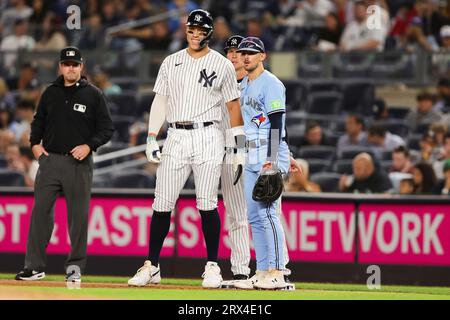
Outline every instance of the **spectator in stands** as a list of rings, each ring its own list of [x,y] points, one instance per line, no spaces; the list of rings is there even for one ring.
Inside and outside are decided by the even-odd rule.
[[[393,187],[386,173],[381,170],[375,170],[375,166],[372,157],[367,153],[359,153],[353,160],[353,176],[343,175],[339,182],[339,190],[342,191],[356,193],[386,193]]]
[[[4,106],[3,107],[11,110],[11,109],[15,108],[15,98],[13,94],[9,91],[9,87],[4,79],[0,77],[0,106]]]
[[[214,33],[210,42],[209,46],[213,49],[220,52],[223,50],[223,47],[226,40],[231,36],[231,32],[229,27],[226,21],[223,17],[220,16],[215,19],[214,20]]]
[[[307,124],[304,137],[301,138],[298,146],[300,147],[305,146],[310,146],[329,145],[327,140],[325,136],[319,123],[315,121],[311,121],[307,123]]]
[[[444,178],[436,185],[435,190],[434,190],[436,194],[449,195],[450,195],[450,159],[447,159],[443,164],[443,174]]]
[[[445,150],[444,152],[445,137],[448,131],[448,128],[446,123],[442,122],[437,122],[431,124],[429,129],[430,133],[433,137],[435,143],[435,147],[437,150],[437,154],[438,152],[437,158],[440,159],[444,156]]]
[[[43,0],[33,0],[32,3],[32,7],[33,13],[30,18],[29,20],[31,25],[34,26],[41,26],[45,18],[48,14],[48,2]]]
[[[324,26],[325,18],[330,12],[334,11],[334,6],[332,2],[328,0],[306,0],[300,3],[300,7],[304,12],[305,25],[309,27],[320,27]]]
[[[385,99],[381,99],[377,98],[379,99],[375,99],[372,109],[374,119],[377,121],[387,120],[389,117],[389,111],[385,101],[383,100]]]
[[[257,37],[261,39],[265,45],[266,50],[268,51],[272,50],[275,41],[269,29],[265,27],[263,18],[254,14],[252,14],[247,18],[246,35],[249,37]]]
[[[369,15],[376,14],[380,14],[381,21],[379,27],[380,27],[384,37],[385,39],[388,35],[390,30],[391,25],[390,20],[389,9],[387,5],[385,0],[365,0],[366,5],[369,11],[368,13]],[[372,6],[376,6],[379,11],[379,12],[371,10],[369,10]]]
[[[195,1],[187,0],[171,0],[167,5],[167,10],[182,10],[186,13],[188,13],[194,10],[199,8],[199,6]],[[174,33],[179,27],[181,23],[180,24],[180,19],[175,16],[169,19],[169,27],[170,33]]]
[[[10,78],[7,82],[8,87],[12,91],[22,91],[34,89],[38,87],[39,85],[37,78],[37,68],[34,63],[26,62],[21,67],[18,76]]]
[[[101,67],[97,65],[97,66],[94,67],[92,74],[92,83],[96,86],[102,90],[105,95],[117,95],[122,93],[122,90],[120,86],[116,84],[112,83],[108,75]]]
[[[450,79],[448,78],[443,78],[439,80],[437,87],[438,97],[436,102],[433,108],[435,110],[442,113],[450,113]]]
[[[381,29],[374,28],[370,29],[367,25],[366,4],[362,1],[357,1],[354,5],[354,14],[355,20],[347,24],[342,35],[340,43],[340,49],[343,51],[368,51],[375,50],[380,51],[383,49],[386,35],[384,33]]]
[[[413,170],[414,188],[414,194],[431,194],[437,184],[437,179],[433,169],[430,164],[422,162],[415,165]]]
[[[13,115],[11,111],[10,111],[5,103],[0,101],[0,154],[5,154],[6,150],[6,147],[11,144],[14,139],[14,135],[11,130],[11,125],[16,122],[14,122],[13,119]]]
[[[427,91],[423,91],[417,95],[417,108],[409,113],[406,119],[407,122],[410,127],[411,131],[415,132],[420,125],[429,124],[440,121],[442,117],[441,113],[433,109],[434,102],[435,100],[433,95]]]
[[[169,32],[168,26],[166,21],[157,21],[152,26],[152,34],[151,38],[146,41],[145,48],[148,49],[154,50],[167,51],[171,43],[172,39],[171,35]]]
[[[100,15],[101,15],[102,22],[101,24],[106,28],[117,25],[118,24],[120,20],[120,16],[119,12],[117,8],[117,4],[118,3],[113,0],[104,0],[102,4],[101,11]]]
[[[16,108],[16,118],[17,122],[13,123],[10,128],[11,132],[13,133],[15,142],[21,145],[28,145],[29,137],[30,137],[31,123],[33,121],[35,106],[33,102],[25,100],[21,100],[18,104]]]
[[[20,149],[18,144],[17,143],[13,143],[6,146],[5,154],[5,158],[7,162],[7,168],[13,170],[15,170],[23,172],[24,170],[24,166],[20,158]]]
[[[368,144],[378,158],[381,158],[382,153],[386,151],[392,151],[399,146],[406,145],[405,141],[399,135],[392,134],[385,129],[382,124],[375,123],[370,127],[368,131],[367,140]]]
[[[343,148],[354,146],[366,146],[366,141],[367,135],[364,131],[364,121],[362,117],[358,115],[347,115],[345,126],[346,126],[346,134],[340,137],[337,144],[337,154],[340,155]]]
[[[321,192],[321,187],[317,184],[309,180],[309,165],[307,161],[303,159],[295,159],[300,167],[301,167],[302,171],[297,171],[290,174],[289,180],[284,183],[285,191],[292,192]]]
[[[440,150],[436,145],[436,141],[432,132],[429,130],[423,134],[422,138],[420,141],[420,157],[421,161],[429,163],[432,163],[440,159],[442,155]]]
[[[25,183],[26,187],[34,187],[34,184],[39,165],[37,160],[35,159],[30,147],[27,147],[23,146],[19,148],[20,154],[20,159],[23,165],[21,169],[23,169],[22,174],[23,172]]]
[[[433,168],[436,175],[438,179],[442,179],[444,178],[443,173],[443,169],[444,163],[448,160],[450,160],[450,132],[448,133],[447,133],[444,139],[443,156],[439,159],[433,162]]]
[[[412,175],[413,171],[413,164],[410,157],[410,153],[407,147],[406,147],[402,145],[396,148],[392,151],[392,167],[390,168],[390,172],[411,173]]]
[[[440,32],[441,43],[440,50],[442,52],[450,52],[450,25],[445,25],[441,27]]]
[[[9,7],[4,10],[1,14],[0,19],[0,30],[2,30],[2,36],[5,37],[9,35],[13,32],[13,26],[17,20],[27,20],[31,17],[33,13],[33,9],[28,6],[26,0],[12,0]]]
[[[338,17],[336,13],[330,11],[325,19],[325,26],[318,31],[317,42],[315,49],[321,51],[332,51],[338,49],[341,36],[343,30]]]
[[[171,32],[172,36],[172,40],[169,46],[169,52],[173,53],[180,50],[186,46],[186,28],[185,24],[187,20],[188,15],[181,15],[179,19],[180,21],[178,29],[174,32]],[[159,66],[160,62],[159,64],[158,62],[158,68]]]
[[[102,25],[101,16],[97,14],[93,14],[88,17],[86,26],[83,30],[78,46],[81,49],[94,49],[102,45],[104,38],[104,29]]]
[[[35,46],[35,40],[28,34],[28,30],[29,26],[28,21],[24,20],[17,20],[14,24],[14,34],[7,36],[1,41],[0,46],[0,51],[12,51],[9,53],[5,53],[4,58],[4,65],[10,67],[10,74],[14,74],[16,71],[15,65],[17,57],[16,51],[25,50],[33,50]]]
[[[414,179],[410,178],[405,178],[400,181],[399,190],[399,194],[404,195],[410,195],[414,193]]]
[[[52,13],[46,14],[46,16],[42,24],[42,33],[37,42],[35,48],[38,51],[59,51],[67,45],[67,41],[65,35],[60,31],[57,18]]]

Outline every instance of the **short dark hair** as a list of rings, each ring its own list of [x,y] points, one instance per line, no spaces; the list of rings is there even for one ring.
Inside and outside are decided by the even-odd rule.
[[[431,93],[427,91],[423,91],[419,93],[416,98],[417,101],[421,101],[426,100],[434,102],[435,100],[435,96]]]
[[[444,138],[444,142],[448,139],[450,139],[450,131],[448,132],[447,133]]]
[[[363,128],[364,126],[364,120],[362,116],[357,114],[351,114],[347,117],[354,119],[356,123],[362,125]]]
[[[17,105],[16,108],[16,109],[29,110],[35,110],[35,106],[33,102],[29,100],[20,100]]]
[[[403,146],[400,146],[396,147],[393,151],[393,153],[403,153],[406,158],[408,158],[410,155],[409,149],[406,147],[402,145]]]
[[[382,124],[374,124],[369,128],[368,133],[369,136],[374,136],[385,137],[386,135],[387,130],[386,129]]]
[[[314,128],[319,127],[321,127],[319,122],[312,120],[314,121],[309,121],[306,126],[305,133],[305,134],[307,133]]]

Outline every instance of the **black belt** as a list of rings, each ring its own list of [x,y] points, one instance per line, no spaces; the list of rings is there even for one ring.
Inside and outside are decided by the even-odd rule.
[[[209,126],[213,124],[215,122],[209,122],[191,123],[188,124],[177,122],[173,123],[171,123],[168,125],[172,128],[180,129],[184,129],[189,130],[196,129]]]

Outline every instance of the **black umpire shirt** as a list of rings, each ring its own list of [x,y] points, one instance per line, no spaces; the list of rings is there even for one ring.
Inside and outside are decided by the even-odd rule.
[[[75,147],[79,145],[86,144],[90,147],[91,151],[96,151],[97,148],[110,140],[114,131],[113,125],[105,96],[100,89],[89,83],[84,76],[74,85],[69,87],[65,87],[63,76],[59,76],[43,93],[37,108],[31,127],[31,133],[30,137],[31,147],[43,141],[43,147],[49,152],[64,154],[69,152]]]

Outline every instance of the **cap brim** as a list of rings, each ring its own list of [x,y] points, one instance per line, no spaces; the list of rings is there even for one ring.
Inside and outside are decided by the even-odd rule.
[[[249,52],[262,53],[264,52],[260,52],[262,51],[254,48],[240,48],[242,49],[238,49],[237,52]]]
[[[81,64],[83,63],[83,61],[75,59],[63,59],[59,61],[61,62],[59,63],[66,62],[75,62]]]

